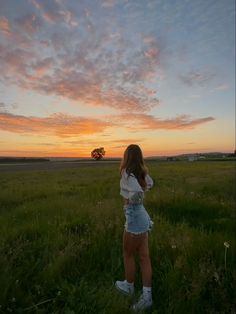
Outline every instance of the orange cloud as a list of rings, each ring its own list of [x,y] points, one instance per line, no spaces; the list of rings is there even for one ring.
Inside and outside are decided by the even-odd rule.
[[[109,151],[112,149],[123,148],[132,143],[140,143],[144,141],[145,140],[141,138],[139,139],[135,138],[135,139],[130,138],[128,139],[112,139],[104,140],[104,139],[100,137],[97,139],[93,139],[87,140],[83,139],[75,140],[64,141],[63,144],[67,145],[69,144],[72,148],[78,147],[84,150],[85,151],[91,149],[92,147],[101,146],[109,147]]]
[[[4,16],[1,16],[0,19],[0,32],[4,33],[5,35],[9,35],[11,33],[10,26],[8,19]]]
[[[35,117],[27,117],[18,115],[14,115],[9,113],[0,113],[0,130],[7,131],[16,133],[29,134],[38,134],[55,135],[59,137],[63,137],[76,136],[83,134],[93,134],[98,133],[103,131],[110,126],[110,122],[106,122],[96,119],[81,117],[70,116],[70,115],[59,113],[53,114],[48,117],[43,118]]]
[[[145,114],[133,114],[126,116],[128,114],[114,115],[103,117],[103,120],[92,118],[71,116],[71,115],[60,113],[53,114],[48,117],[29,117],[11,114],[7,112],[2,112],[0,115],[0,130],[23,134],[30,134],[55,135],[59,137],[67,137],[81,135],[85,135],[100,133],[104,131],[109,127],[121,127],[127,129],[136,131],[145,130],[156,130],[160,129],[171,130],[187,130],[192,129],[200,125],[214,120],[214,117],[209,117],[194,119],[186,115],[178,116],[176,118],[168,119],[163,119],[155,118],[154,116]],[[115,140],[114,143],[130,143],[131,139],[125,140]]]

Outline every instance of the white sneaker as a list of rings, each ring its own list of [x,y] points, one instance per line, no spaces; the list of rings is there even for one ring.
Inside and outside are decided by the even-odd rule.
[[[116,289],[120,292],[128,296],[132,296],[134,293],[134,287],[131,283],[130,285],[126,280],[122,281],[116,281],[115,284]]]
[[[152,307],[152,298],[148,298],[146,297],[142,294],[140,297],[139,301],[135,304],[132,307],[133,310],[139,312],[137,311],[141,311],[149,309]]]

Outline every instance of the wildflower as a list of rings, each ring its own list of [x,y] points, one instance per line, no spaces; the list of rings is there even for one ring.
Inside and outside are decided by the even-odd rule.
[[[13,297],[11,301],[14,302],[16,301],[15,297]]]
[[[176,249],[176,245],[174,244],[170,247],[172,247],[172,249]]]
[[[227,250],[230,246],[228,242],[224,242],[225,250],[225,271],[226,269],[227,255]]]
[[[214,278],[217,283],[219,280],[219,276],[217,272],[214,272]]]
[[[60,296],[61,295],[61,291],[58,291],[57,294],[57,296]]]

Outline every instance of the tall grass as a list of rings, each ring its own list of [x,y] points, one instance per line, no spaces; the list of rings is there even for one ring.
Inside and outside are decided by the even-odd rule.
[[[103,165],[99,167],[90,167],[86,166],[71,170],[8,173],[0,174],[0,312],[5,313],[118,313],[130,313],[131,300],[119,295],[114,288],[114,281],[123,278],[122,237],[124,220],[122,206],[122,200],[119,194],[119,182],[118,165]],[[155,183],[153,190],[146,194],[145,204],[155,224],[150,236],[150,249],[153,268],[153,296],[154,300],[153,313],[235,313],[235,210],[235,179],[233,162],[190,162],[162,163],[150,162],[148,166]],[[142,284],[138,272],[136,283],[137,296],[141,290]],[[225,258],[225,241],[229,244]]]

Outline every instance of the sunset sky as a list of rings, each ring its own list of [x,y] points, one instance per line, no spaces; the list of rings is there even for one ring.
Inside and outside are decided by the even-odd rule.
[[[126,146],[131,143],[138,143],[146,156],[218,151],[233,152],[235,148],[235,7],[234,0],[53,0],[0,0],[0,156],[56,156],[79,157],[90,156],[90,152],[97,147],[104,146],[107,157],[121,156]]]

